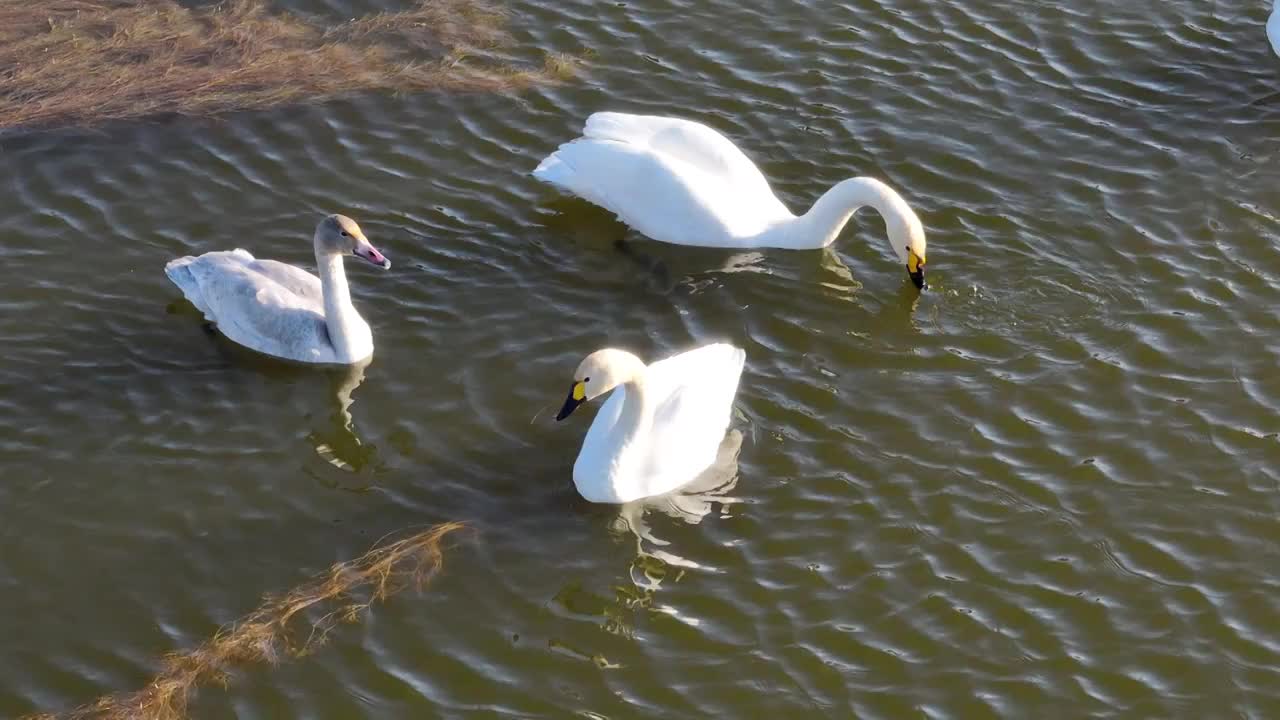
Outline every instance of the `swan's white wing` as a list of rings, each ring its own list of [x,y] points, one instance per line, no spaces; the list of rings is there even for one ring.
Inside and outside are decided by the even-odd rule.
[[[709,176],[709,180],[728,184],[752,197],[774,197],[768,182],[756,165],[730,140],[719,132],[701,123],[682,119],[656,116],[635,115],[613,112],[598,112],[588,117],[583,133],[584,138],[620,142],[679,160],[694,167]]]
[[[315,309],[323,314],[323,295],[321,283],[317,276],[301,268],[274,260],[265,259],[258,259],[250,263],[250,268],[275,282],[294,294],[309,301]]]
[[[1272,13],[1269,17],[1266,27],[1266,32],[1274,53],[1280,56],[1280,3],[1273,7]]]
[[[653,405],[652,424],[640,429],[636,442],[621,450],[614,438],[626,398],[626,385],[614,390],[593,421],[574,466],[573,479],[581,495],[592,502],[625,502],[666,493],[695,481],[702,472],[714,464],[730,420],[733,401],[745,359],[745,352],[726,344],[713,344],[654,363],[646,369],[643,381],[646,397]]]
[[[654,240],[682,245],[717,247],[750,247],[752,238],[772,226],[778,219],[759,198],[751,198],[735,192],[733,187],[680,160],[628,144],[604,140],[579,140],[563,145],[534,171],[536,177],[561,187],[615,213],[622,221]]]
[[[718,247],[749,247],[755,237],[792,216],[773,194],[757,168],[725,138],[709,128],[686,121],[598,112],[589,119],[585,137],[562,145],[534,170],[535,177],[563,188],[615,213],[622,221],[655,240],[682,245]]]
[[[745,352],[728,344],[712,344],[654,363],[646,372],[646,390],[652,393],[658,403],[654,413],[650,439],[648,475],[652,478],[650,495],[668,492],[690,481],[715,462],[718,450],[729,426],[731,411],[745,359]]]
[[[295,292],[258,270],[261,263],[243,251],[207,253],[183,263],[180,268],[195,287],[200,301],[193,301],[225,336],[242,345],[270,355],[308,362],[331,362],[333,353],[323,316],[323,305]],[[180,283],[189,298],[193,295]],[[177,272],[169,272],[173,278]]]
[[[192,271],[192,265],[199,263],[235,263],[246,264],[254,261],[253,256],[243,249],[236,249],[232,251],[218,251],[199,256],[186,256],[170,260],[165,266],[166,275],[183,293],[186,298],[211,322],[216,320],[206,304],[200,284]]]

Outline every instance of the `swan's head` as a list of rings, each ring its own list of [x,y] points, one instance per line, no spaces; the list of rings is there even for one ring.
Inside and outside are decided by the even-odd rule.
[[[606,393],[618,386],[633,379],[644,370],[645,366],[635,355],[622,350],[607,348],[595,352],[586,357],[579,365],[573,376],[573,381],[564,405],[556,417],[557,422],[570,415],[579,405]]]
[[[326,254],[343,255],[350,253],[384,269],[390,269],[390,261],[372,245],[364,235],[357,223],[349,217],[338,214],[332,214],[323,219],[316,228],[314,243],[317,250]]]
[[[891,243],[900,261],[905,264],[910,279],[918,289],[925,290],[926,238],[922,224],[914,212],[903,202],[897,217],[886,217],[886,226]]]

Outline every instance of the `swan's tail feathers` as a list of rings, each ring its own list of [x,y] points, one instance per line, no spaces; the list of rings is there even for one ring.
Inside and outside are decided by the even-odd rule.
[[[734,346],[725,345],[729,353],[725,371],[726,381],[726,402],[727,408],[725,420],[727,426],[732,420],[733,412],[732,407],[737,393],[745,363],[745,351]]]
[[[713,348],[718,357],[717,362],[721,365],[723,375],[726,381],[729,394],[731,398],[735,394],[745,363],[746,354],[744,350],[728,343],[716,343],[706,347]]]
[[[742,371],[745,365],[745,357],[746,355],[744,350],[731,345],[726,345],[729,351],[730,363],[735,377],[740,377]]]
[[[574,181],[579,174],[570,159],[575,156],[581,161],[587,161],[587,166],[591,166],[591,151],[585,148],[598,148],[600,144],[592,141],[602,141],[624,145],[642,144],[653,131],[647,124],[645,117],[613,112],[597,112],[588,117],[581,137],[563,144],[541,162],[532,174],[539,179],[575,191]]]
[[[172,282],[185,292],[187,288],[194,285],[194,280],[188,267],[196,258],[192,256],[185,256],[168,261],[165,266],[165,274]]]
[[[716,353],[723,361],[726,369],[731,368],[740,372],[745,363],[745,351],[729,343],[716,342],[707,345],[702,348],[702,352]]]
[[[536,168],[533,174],[539,179],[553,184],[588,201],[617,213],[620,209],[611,200],[609,190],[629,185],[634,151],[623,143],[590,139],[578,139],[562,145]]]
[[[210,321],[214,320],[203,300],[199,285],[189,267],[198,258],[191,256],[185,256],[169,261],[165,266],[165,274],[182,292],[185,297]]]
[[[537,179],[566,188],[571,188],[572,169],[562,158],[558,150],[546,157],[535,169],[532,173]]]

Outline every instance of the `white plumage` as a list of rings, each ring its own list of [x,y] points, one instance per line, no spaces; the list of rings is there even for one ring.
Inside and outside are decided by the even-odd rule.
[[[350,364],[369,358],[373,350],[371,329],[351,303],[342,257],[349,252],[385,269],[391,263],[370,244],[354,221],[338,214],[321,220],[313,239],[320,277],[278,261],[256,259],[244,249],[211,252],[195,257],[179,257],[166,264],[165,273],[193,305],[229,339],[257,351],[280,358],[307,363]]]
[[[724,135],[700,123],[673,118],[601,112],[588,117],[582,137],[562,145],[535,168],[533,175],[615,213],[621,220],[652,239],[680,245],[733,248],[815,249],[831,245],[855,210],[870,205],[883,216],[891,246],[918,286],[922,286],[927,243],[921,222],[900,195],[879,180],[867,177],[851,178],[835,185],[802,216],[793,215],[775,195],[758,167]]]
[[[1275,0],[1272,11],[1266,26],[1266,33],[1274,53],[1280,56],[1280,0]]]
[[[587,433],[573,469],[573,480],[580,494],[589,501],[601,503],[623,503],[667,493],[688,484],[716,462],[717,452],[728,428],[733,402],[745,360],[745,352],[728,344],[711,344],[645,366],[636,356],[622,350],[604,349],[591,354],[579,365],[570,394],[557,419],[563,419],[581,403],[612,390]]]

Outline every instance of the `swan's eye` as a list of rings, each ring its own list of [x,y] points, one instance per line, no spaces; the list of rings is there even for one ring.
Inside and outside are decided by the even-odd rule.
[[[350,235],[344,230],[342,231],[340,231],[340,235],[344,237],[348,237]]]
[[[585,383],[590,382],[590,377],[585,377],[582,382],[585,384]]]

